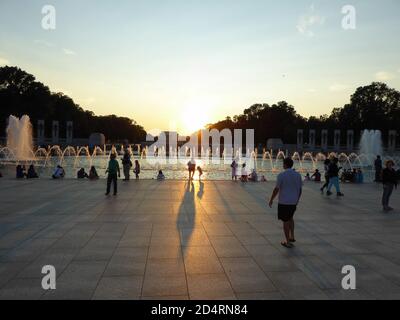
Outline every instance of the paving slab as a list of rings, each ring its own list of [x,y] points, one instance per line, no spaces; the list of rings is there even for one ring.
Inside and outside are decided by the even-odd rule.
[[[274,187],[273,183],[246,183],[223,181],[209,181],[200,182],[140,180],[121,183],[117,197],[104,197],[105,181],[101,179],[93,182],[68,179],[59,182],[46,178],[28,182],[2,178],[0,188],[0,299],[270,299],[274,300],[287,299],[400,299],[400,198],[395,191],[390,202],[395,209],[392,213],[384,213],[380,206],[382,187],[376,184],[343,185],[344,198],[328,197],[319,193],[320,184],[305,183],[302,198],[295,216],[297,241],[293,249],[286,249],[279,244],[283,237],[281,222],[277,220],[276,203],[271,210],[266,202]],[[356,268],[357,290],[345,290],[341,287],[342,269],[347,264]],[[56,270],[56,290],[45,291],[41,286],[43,265],[53,265]]]

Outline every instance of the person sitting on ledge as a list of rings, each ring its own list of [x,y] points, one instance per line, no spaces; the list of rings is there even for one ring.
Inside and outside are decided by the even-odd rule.
[[[89,179],[91,180],[95,180],[99,179],[98,173],[97,172],[94,166],[91,166],[89,173]]]
[[[258,181],[258,177],[257,173],[255,169],[254,168],[248,178],[249,181],[256,182]]]
[[[81,168],[77,173],[77,178],[80,179],[89,178],[88,174],[85,172],[84,168]]]
[[[17,179],[21,179],[25,178],[26,175],[25,170],[25,166],[17,165],[16,170],[16,177]]]
[[[263,182],[267,182],[267,180],[265,176],[263,174],[261,177],[261,180],[259,181]]]
[[[304,179],[306,181],[311,181],[311,178],[309,173],[307,173]]]
[[[65,177],[65,171],[62,166],[58,165],[57,166],[53,175],[52,176],[53,179],[61,179]]]
[[[39,177],[36,171],[35,170],[34,166],[32,163],[29,167],[27,174],[27,178],[30,179],[32,179],[39,178]]]
[[[316,182],[321,182],[321,174],[317,168],[314,173],[311,177],[311,179],[312,179]]]
[[[157,177],[157,180],[160,181],[165,180],[165,176],[162,171],[163,170],[159,170]]]

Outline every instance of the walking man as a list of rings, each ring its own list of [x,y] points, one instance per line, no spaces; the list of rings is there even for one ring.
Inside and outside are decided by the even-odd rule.
[[[105,195],[108,196],[110,192],[111,184],[113,181],[114,195],[117,195],[117,174],[119,178],[120,176],[120,169],[118,161],[116,159],[116,155],[117,154],[113,153],[110,156],[110,160],[108,164],[108,169],[107,167],[106,174],[108,171],[107,184],[107,190]]]
[[[276,186],[274,189],[269,202],[269,206],[272,207],[275,198],[279,193],[278,212],[278,219],[283,222],[283,229],[285,237],[285,241],[280,242],[285,248],[291,248],[296,240],[294,234],[294,222],[293,217],[302,193],[302,176],[293,169],[293,160],[290,158],[285,158],[283,163],[284,171],[278,175]]]
[[[331,163],[330,163],[328,172],[329,178],[329,183],[327,191],[328,196],[332,195],[331,189],[333,185],[334,186],[336,190],[338,198],[339,197],[343,197],[344,195],[345,194],[341,193],[339,182],[339,172],[341,169],[341,167],[338,167],[338,158],[334,158]]]

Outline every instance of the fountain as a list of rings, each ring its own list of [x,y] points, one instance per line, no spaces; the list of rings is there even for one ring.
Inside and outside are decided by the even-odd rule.
[[[12,152],[16,160],[25,160],[33,157],[33,150],[32,127],[29,116],[23,115],[20,119],[10,114],[6,131],[7,135],[7,146]]]
[[[332,152],[328,154],[321,152],[317,153],[292,151],[292,155],[279,149],[275,156],[273,150],[268,151],[264,149],[262,154],[258,154],[256,149],[247,148],[242,150],[240,145],[229,150],[225,148],[216,147],[213,149],[209,146],[202,146],[200,154],[196,148],[186,146],[182,147],[169,148],[169,156],[165,146],[150,147],[138,145],[136,155],[133,151],[134,146],[126,145],[131,154],[132,160],[141,159],[142,177],[150,179],[154,177],[156,171],[161,168],[168,179],[185,179],[187,175],[187,159],[194,158],[204,171],[204,178],[212,180],[230,180],[230,162],[234,159],[240,164],[246,163],[249,169],[255,169],[260,173],[273,179],[282,169],[282,159],[288,156],[295,161],[295,169],[302,173],[312,172],[316,169],[323,170],[323,162],[326,158],[337,157],[344,169],[353,169],[362,168],[367,175],[366,180],[372,180],[374,173],[371,165],[377,154],[382,155],[383,161],[388,157],[382,154],[381,131],[365,130],[360,141],[360,152],[348,154]],[[40,174],[44,176],[50,176],[55,166],[59,164],[65,167],[68,177],[74,177],[77,168],[84,167],[88,169],[93,165],[100,169],[99,174],[103,176],[102,172],[106,167],[111,153],[118,153],[115,145],[100,147],[96,146],[92,149],[87,146],[74,147],[68,146],[62,148],[57,145],[33,149],[32,136],[32,126],[28,115],[24,115],[20,119],[11,115],[8,122],[7,133],[7,146],[0,148],[0,168],[8,169],[11,176],[16,164],[28,165],[33,163],[38,169]],[[400,161],[399,157],[390,157],[397,162]]]
[[[381,131],[377,130],[364,130],[360,141],[360,154],[365,155],[368,159],[371,165],[374,158],[378,155],[382,155],[382,136]]]

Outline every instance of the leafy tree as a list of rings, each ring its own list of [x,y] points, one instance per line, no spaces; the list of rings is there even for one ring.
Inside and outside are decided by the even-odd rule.
[[[7,119],[10,114],[21,117],[24,113],[29,115],[35,129],[38,119],[44,119],[46,124],[45,132],[46,136],[51,136],[51,123],[54,119],[60,121],[60,133],[65,132],[66,121],[74,121],[74,137],[89,137],[90,133],[95,132],[101,132],[105,134],[106,138],[112,141],[120,141],[127,139],[132,142],[140,142],[145,140],[146,133],[142,126],[138,125],[134,120],[125,117],[109,116],[96,116],[93,112],[85,110],[78,105],[74,103],[73,99],[62,93],[52,93],[48,87],[37,81],[34,76],[16,67],[5,66],[0,68],[0,128],[1,132],[5,132]]]

